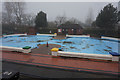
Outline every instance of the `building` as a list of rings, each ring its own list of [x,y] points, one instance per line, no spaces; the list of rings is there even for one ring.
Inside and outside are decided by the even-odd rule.
[[[29,27],[27,35],[36,35],[36,31],[34,27]]]
[[[61,34],[70,34],[75,35],[82,34],[83,30],[83,28],[78,24],[60,24],[62,25],[58,26],[58,31],[56,32],[60,35]]]

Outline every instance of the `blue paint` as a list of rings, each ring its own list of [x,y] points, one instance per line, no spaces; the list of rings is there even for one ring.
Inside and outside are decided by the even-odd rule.
[[[92,54],[103,54],[110,55],[109,52],[112,52],[120,53],[119,51],[120,49],[120,47],[117,46],[120,45],[120,41],[115,40],[103,39],[97,39],[86,37],[69,37],[66,39],[61,40],[53,39],[51,38],[54,36],[44,35],[33,35],[31,36],[26,36],[22,37],[18,36],[12,36],[0,38],[0,42],[3,42],[1,43],[0,44],[0,45],[5,46],[16,47],[20,47],[31,46],[31,48],[36,48],[38,44],[46,44],[48,42],[50,44],[56,44],[61,45],[61,49],[64,51],[69,52],[87,53]]]
[[[114,52],[108,52],[113,56],[120,56],[120,53]]]

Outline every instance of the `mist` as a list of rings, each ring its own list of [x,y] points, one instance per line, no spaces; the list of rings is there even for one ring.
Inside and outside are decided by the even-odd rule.
[[[108,2],[26,2],[26,13],[37,15],[38,12],[42,11],[46,13],[47,15],[48,22],[49,21],[54,21],[57,16],[63,16],[63,15],[67,17],[67,18],[71,18],[73,17],[77,19],[82,22],[85,22],[86,19],[89,14],[89,11],[92,10],[93,20],[97,19],[96,18],[96,17],[102,8],[108,4],[110,3]],[[112,2],[112,6],[113,4],[115,8],[116,6],[117,8],[118,4],[117,2]]]

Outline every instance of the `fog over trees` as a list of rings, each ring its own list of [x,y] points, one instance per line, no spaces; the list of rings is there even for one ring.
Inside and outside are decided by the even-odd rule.
[[[91,26],[92,23],[94,19],[93,13],[93,9],[91,8],[89,8],[87,17],[85,23],[87,26]]]
[[[64,15],[60,16],[57,16],[55,20],[55,23],[58,27],[60,24],[64,24],[67,20],[66,16]]]
[[[37,29],[42,28],[46,28],[53,29],[51,28],[57,29],[58,26],[62,24],[77,24],[81,25],[84,29],[87,28],[85,29],[92,28],[98,28],[98,27],[100,28],[104,26],[104,27],[107,26],[105,27],[112,26],[116,26],[116,25],[119,20],[120,20],[120,12],[117,12],[117,9],[112,5],[105,9],[104,7],[108,5],[103,6],[103,9],[101,9],[101,12],[98,12],[98,16],[97,16],[95,21],[94,17],[95,19],[94,13],[94,9],[90,7],[91,8],[87,7],[89,8],[86,14],[85,21],[86,22],[81,21],[79,18],[79,16],[82,16],[82,10],[77,19],[75,16],[77,15],[70,14],[73,16],[68,16],[65,12],[65,10],[62,15],[60,14],[54,16],[55,18],[55,20],[51,19],[52,20],[48,19],[50,15],[49,14],[48,12],[43,10],[40,8],[37,13],[34,14],[34,12],[28,13],[27,10],[26,6],[27,8],[26,2],[4,2],[3,4],[2,17],[2,21],[1,21],[3,25],[3,29],[6,30],[7,30],[9,26],[9,30],[7,31],[13,30],[13,32],[17,30],[19,26],[20,27],[26,28],[29,27],[36,27]],[[55,10],[51,9],[52,14],[53,13],[58,13]],[[75,13],[74,11],[73,9],[73,12],[71,8],[71,13]],[[114,18],[117,18],[117,22],[116,22],[116,19]],[[78,7],[78,11],[79,13],[79,9]],[[41,15],[41,16],[39,15],[40,13]],[[112,23],[113,21],[114,25]],[[105,17],[108,16],[110,17]],[[39,6],[41,6],[40,4]],[[42,15],[41,13],[42,11]],[[32,9],[31,10],[32,12]],[[110,20],[112,21],[109,21]],[[108,24],[110,25],[107,25]]]
[[[4,2],[4,7],[3,5],[4,9],[2,13],[2,23],[5,24],[15,24],[20,26],[21,25],[33,25],[34,15],[26,14],[25,10],[26,12],[25,8],[26,10],[26,3],[24,2]]]
[[[27,13],[26,10],[27,12],[26,3],[24,2],[4,2],[3,5],[4,8],[2,9],[4,9],[2,13],[3,14],[2,17],[2,23],[9,24],[24,25],[31,26],[35,26],[35,18],[37,14],[37,12],[35,16],[35,14]],[[55,19],[56,20],[51,21],[47,20],[47,23],[49,23],[48,26],[49,28],[49,26],[52,27],[51,24],[54,25],[56,25],[56,27],[60,25],[61,24],[63,24],[68,21],[72,23],[83,25],[83,27],[88,27],[92,26],[92,24],[94,20],[94,15],[93,11],[94,12],[92,8],[90,8],[89,7],[88,12],[85,19],[86,19],[85,22],[86,23],[84,23],[78,19],[77,19],[74,17],[73,16],[69,17],[64,14],[62,15],[57,15]],[[48,16],[50,15],[44,11],[42,12],[45,12],[47,15]],[[94,24],[95,26],[95,21]],[[42,11],[41,9],[40,11]],[[81,17],[81,14],[80,15]]]
[[[35,21],[36,15],[34,14],[30,14],[26,13],[26,3],[24,2],[4,2],[3,4],[3,8],[4,10],[2,12],[2,23],[5,24],[13,24],[21,26],[21,25],[34,26],[35,26]],[[49,23],[48,26],[49,28],[49,26],[52,27],[56,27],[60,25],[61,24],[63,24],[68,21],[72,23],[79,24],[85,24],[83,23],[77,19],[73,17],[69,18],[71,17],[66,17],[64,13],[63,15],[60,15],[56,16],[56,17],[54,21],[46,21]]]

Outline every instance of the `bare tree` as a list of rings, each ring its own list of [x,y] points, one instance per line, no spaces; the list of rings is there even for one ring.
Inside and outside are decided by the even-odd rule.
[[[2,5],[0,5],[0,25],[1,27],[2,19]],[[2,4],[1,1],[0,4]],[[1,28],[0,27],[0,29],[1,29]]]
[[[87,18],[85,22],[87,24],[85,25],[91,26],[91,25],[93,21],[93,11],[91,7],[88,12]]]
[[[52,21],[48,21],[48,27],[52,28],[56,27],[56,24]]]
[[[10,23],[15,24],[19,26],[23,25],[30,26],[34,26],[35,24],[34,25],[35,15],[31,14],[33,15],[29,14],[25,14],[25,2],[4,2],[4,11],[1,13],[3,14],[2,19],[2,23],[8,24],[12,24]]]
[[[78,24],[82,26],[83,28],[85,25],[85,24],[79,20],[73,17],[71,18],[68,20],[67,20],[66,24]]]
[[[2,22],[2,13],[0,11],[0,25]]]
[[[65,15],[61,16],[57,16],[55,22],[57,26],[58,26],[65,23],[67,19]]]
[[[15,24],[20,25],[22,24],[23,17],[25,13],[24,11],[25,7],[25,2],[4,2],[4,9],[5,9],[3,13],[4,17],[3,15],[3,21],[7,20],[6,21],[6,23],[8,23],[9,24],[14,22]]]
[[[28,15],[25,14],[23,19],[22,22],[23,25],[32,26],[36,25],[35,24],[34,22],[35,20],[35,15],[33,14],[34,15],[26,14]]]
[[[2,12],[2,23],[5,24],[9,24],[10,21],[8,21],[7,14],[8,13]]]
[[[19,26],[20,25],[22,24],[23,17],[25,13],[24,14],[25,4],[24,2],[12,2],[13,7],[12,5],[14,16],[15,14],[16,22]]]
[[[4,22],[8,24],[12,23],[11,18],[12,20],[12,15],[13,11],[12,6],[14,6],[10,3],[12,2],[4,2],[4,9],[5,9],[3,13],[2,11],[3,17],[3,21],[6,21]]]
[[[68,20],[68,21],[73,24],[79,24],[80,21],[77,19],[73,17]]]

